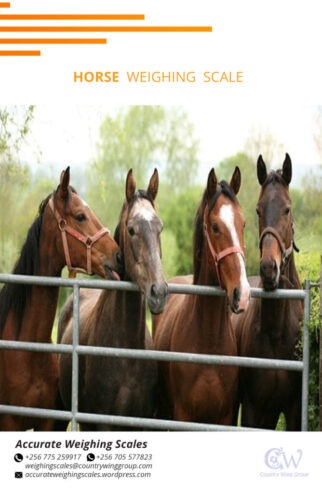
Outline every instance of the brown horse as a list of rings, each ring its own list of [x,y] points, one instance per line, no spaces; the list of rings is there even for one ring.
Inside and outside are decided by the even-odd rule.
[[[38,216],[30,228],[19,258],[12,273],[16,274],[44,276],[60,276],[63,268],[66,264],[72,274],[77,270],[97,274],[103,277],[113,276],[113,270],[117,268],[118,246],[87,205],[69,184],[70,176],[69,167],[61,175],[60,183],[56,191],[41,203]],[[42,352],[35,352],[0,350],[0,404],[54,409],[58,394],[58,360],[56,355]],[[51,334],[57,305],[59,289],[55,287],[11,284],[7,283],[0,292],[0,339],[48,343],[51,342]],[[52,430],[53,422],[47,419],[40,419],[2,414],[0,418],[0,431],[20,431],[31,428],[38,430]]]
[[[296,249],[293,236],[293,222],[289,190],[292,174],[292,166],[290,157],[287,153],[282,170],[268,172],[261,155],[257,162],[257,176],[261,189],[256,211],[259,217],[260,277],[257,284],[266,290],[283,289],[300,289],[300,283],[295,265],[293,251]],[[243,315],[234,321],[238,342],[240,355],[263,358],[294,359],[299,336],[299,328],[303,312],[303,303],[299,299],[252,299],[248,311]],[[240,373],[240,381],[242,412],[242,426],[275,429],[280,413],[284,413],[288,430],[300,430],[301,416],[301,375],[293,371],[243,368]]]
[[[140,349],[152,349],[152,339],[146,328],[145,317],[145,298],[152,313],[158,313],[163,310],[167,295],[167,285],[164,280],[161,263],[160,235],[162,228],[162,224],[154,209],[154,202],[158,189],[158,174],[156,169],[151,178],[147,191],[136,190],[136,184],[131,169],[126,179],[126,195],[115,237],[119,244],[124,262],[124,279],[137,283],[139,292],[96,290],[81,290],[80,305],[80,344],[86,345]],[[134,360],[94,356],[81,356],[79,363],[79,409],[84,412],[139,417],[152,417],[155,409],[156,363],[151,361]],[[60,384],[61,393],[66,409],[71,407],[71,357],[63,354],[60,358],[61,379]],[[59,340],[63,343],[72,343],[72,299],[69,299],[63,311],[59,326]],[[82,430],[108,430],[125,429],[107,425],[83,424]]]
[[[218,297],[194,295],[171,294],[164,313],[154,319],[153,327],[155,348],[159,350],[209,354],[237,355],[237,345],[231,322],[230,308],[234,313],[241,313],[247,308],[250,292],[245,270],[243,236],[245,221],[236,197],[240,187],[241,179],[240,169],[236,167],[229,185],[224,181],[218,183],[214,170],[210,171],[207,185],[197,212],[194,237],[194,270],[193,283],[199,285],[219,286],[227,291],[227,295]],[[232,424],[233,418],[233,407],[236,396],[238,380],[238,367],[211,366],[171,362],[159,364],[160,386],[160,402],[158,416],[163,418],[207,423]],[[189,283],[190,277],[176,278],[176,282]]]

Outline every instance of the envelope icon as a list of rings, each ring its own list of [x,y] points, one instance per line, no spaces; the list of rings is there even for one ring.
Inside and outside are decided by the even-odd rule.
[[[15,478],[23,478],[23,472],[15,472]]]

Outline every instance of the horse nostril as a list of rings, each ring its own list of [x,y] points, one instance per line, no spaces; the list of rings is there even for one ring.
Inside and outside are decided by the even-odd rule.
[[[236,308],[237,309],[239,305],[240,299],[240,292],[238,288],[235,288],[233,292],[233,302],[234,308]]]
[[[151,285],[150,294],[151,297],[156,299],[160,299],[160,300],[167,297],[168,293],[168,287],[167,283],[163,282],[162,283],[158,283],[154,284]]]

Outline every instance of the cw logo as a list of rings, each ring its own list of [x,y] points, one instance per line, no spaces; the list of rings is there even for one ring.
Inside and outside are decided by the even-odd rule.
[[[288,469],[293,468],[297,469],[302,458],[302,454],[303,454],[301,449],[297,449],[294,454],[286,454],[282,448],[270,448],[266,453],[264,459],[265,465],[271,469],[278,470],[284,470]]]

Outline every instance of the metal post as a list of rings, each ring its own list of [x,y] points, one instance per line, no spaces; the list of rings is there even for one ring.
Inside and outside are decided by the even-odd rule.
[[[304,313],[303,336],[303,362],[302,385],[302,407],[301,430],[304,431],[308,431],[308,408],[309,386],[309,328],[308,326],[310,318],[310,281],[306,279],[305,284],[305,291],[306,295],[304,301]]]
[[[71,427],[72,431],[77,431],[77,425],[76,414],[78,411],[78,392],[79,370],[79,365],[77,349],[76,349],[79,344],[79,293],[80,289],[77,283],[73,288],[73,343],[72,362],[72,385],[71,406],[72,416]]]

